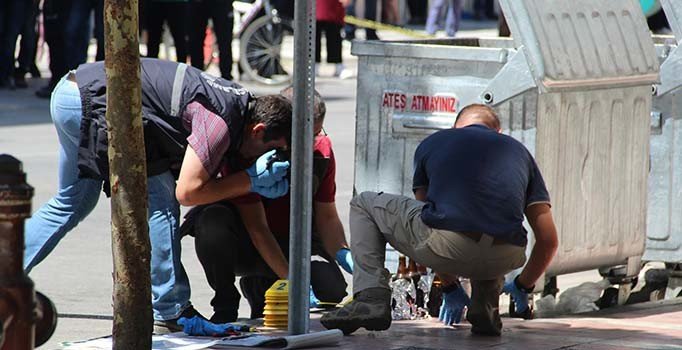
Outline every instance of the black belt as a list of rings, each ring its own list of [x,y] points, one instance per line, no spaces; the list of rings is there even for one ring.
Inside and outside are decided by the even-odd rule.
[[[479,242],[483,238],[484,234],[479,232],[456,232],[474,241],[475,242]],[[508,242],[498,238],[493,238],[492,245],[510,244]]]

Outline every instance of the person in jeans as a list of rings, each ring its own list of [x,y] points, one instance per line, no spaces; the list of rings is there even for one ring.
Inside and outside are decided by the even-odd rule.
[[[289,183],[285,178],[289,162],[271,162],[269,150],[288,147],[291,130],[291,103],[279,95],[255,97],[239,85],[210,75],[183,64],[153,59],[141,59],[142,104],[148,184],[148,213],[151,254],[152,303],[155,325],[175,331],[181,330],[176,319],[197,314],[189,301],[190,293],[189,281],[180,259],[180,236],[178,232],[179,205],[198,205],[255,192],[268,197],[276,197],[284,194]],[[57,85],[50,101],[50,110],[59,140],[59,184],[57,194],[39,209],[25,224],[25,243],[24,268],[28,273],[53,250],[59,241],[94,209],[103,188],[109,190],[108,145],[105,115],[106,107],[106,81],[103,61],[82,65],[62,78]],[[255,163],[238,172],[218,178],[217,173],[224,159],[232,159],[237,157],[256,159]]]
[[[211,301],[214,311],[210,321],[214,323],[234,322],[237,318],[240,296],[235,285],[235,276],[242,276],[239,282],[242,293],[251,306],[251,318],[262,317],[265,304],[264,293],[278,279],[287,279],[288,273],[290,196],[286,195],[275,199],[264,198],[256,194],[251,194],[239,198],[193,208],[186,216],[186,220],[181,227],[181,231],[194,236],[197,256],[203,267],[209,284],[216,294]],[[336,164],[329,137],[321,132],[326,108],[320,95],[316,93],[314,111],[314,129],[315,135],[313,161],[313,231],[310,268],[311,272],[310,307],[319,306],[319,301],[338,303],[346,296],[346,283],[337,263],[347,272],[352,273],[353,264],[344,233],[335,205],[335,180]],[[293,88],[289,87],[281,93],[286,97],[292,99]],[[225,167],[222,174],[229,174],[234,170]]]
[[[326,328],[338,328],[348,335],[361,327],[371,330],[385,330],[391,325],[391,292],[388,285],[390,274],[384,267],[386,242],[421,265],[430,267],[439,274],[444,283],[441,314],[448,324],[456,322],[464,307],[468,307],[467,317],[473,334],[499,336],[502,328],[498,307],[500,291],[510,293],[520,313],[528,308],[527,295],[549,264],[557,249],[557,235],[550,208],[549,196],[540,172],[532,156],[522,144],[511,137],[500,133],[500,123],[494,111],[487,106],[475,104],[465,107],[458,116],[454,129],[439,131],[424,139],[415,152],[413,187],[416,199],[384,193],[364,192],[352,199],[350,215],[351,245],[355,267],[353,275],[354,300],[341,309],[324,315],[320,320]],[[527,233],[523,227],[524,213],[533,231],[536,240],[530,257],[520,276],[504,285],[504,275],[522,266],[526,260]],[[457,276],[470,278],[472,290],[471,301],[457,282]]]
[[[444,7],[447,8],[445,24],[445,31],[447,36],[454,37],[459,28],[462,15],[462,0],[433,0],[430,6],[426,24],[426,32],[431,35],[435,35],[438,30],[441,14]]]

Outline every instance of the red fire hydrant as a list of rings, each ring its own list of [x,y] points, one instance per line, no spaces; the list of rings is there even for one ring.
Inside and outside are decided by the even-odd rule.
[[[22,169],[22,162],[11,156],[2,153],[0,157],[0,350],[27,350],[43,344],[53,333],[56,326],[57,314],[54,306],[48,298],[41,294],[35,292],[33,283],[23,270],[24,230],[24,220],[31,215],[31,200],[33,196],[33,188],[26,183],[26,175]]]

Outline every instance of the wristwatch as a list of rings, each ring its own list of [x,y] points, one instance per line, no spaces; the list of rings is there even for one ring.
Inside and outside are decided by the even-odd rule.
[[[533,292],[535,288],[535,285],[532,286],[527,288],[520,284],[520,283],[518,280],[520,275],[514,279],[514,284],[516,287],[518,289],[527,294],[529,294]]]

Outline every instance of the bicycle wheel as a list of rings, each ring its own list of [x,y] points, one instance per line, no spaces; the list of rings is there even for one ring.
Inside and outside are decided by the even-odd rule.
[[[293,71],[293,28],[290,20],[277,17],[266,16],[255,19],[245,30],[240,41],[240,65],[244,73],[250,78],[262,84],[271,85],[284,84],[290,82]]]

